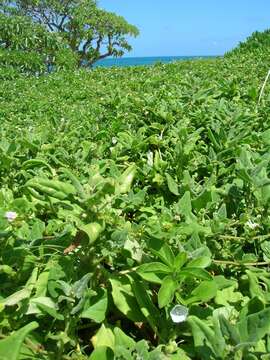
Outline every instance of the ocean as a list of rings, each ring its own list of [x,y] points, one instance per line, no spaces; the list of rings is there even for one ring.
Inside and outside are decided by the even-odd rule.
[[[161,57],[155,56],[157,57],[135,57],[113,58],[107,58],[99,61],[94,64],[94,67],[114,67],[112,66],[121,67],[135,66],[146,65],[152,65],[159,62],[166,64],[166,63],[170,63],[176,61],[196,59],[207,58],[213,58],[216,56],[159,56]]]

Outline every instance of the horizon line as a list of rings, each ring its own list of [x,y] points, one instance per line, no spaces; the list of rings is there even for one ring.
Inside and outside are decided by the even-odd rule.
[[[97,61],[112,60],[118,60],[132,58],[159,58],[182,57],[221,57],[225,55],[226,54],[215,54],[213,55],[155,55],[137,56],[131,56],[113,57],[108,57],[104,59],[99,60]]]

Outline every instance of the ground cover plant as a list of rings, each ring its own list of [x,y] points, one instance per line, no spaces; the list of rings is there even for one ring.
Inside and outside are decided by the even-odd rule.
[[[270,347],[270,264],[269,206],[270,194],[269,163],[270,131],[269,116],[270,94],[267,85],[259,104],[259,93],[269,67],[269,50],[250,39],[246,47],[242,44],[237,50],[219,59],[190,61],[147,67],[100,69],[71,72],[64,71],[40,77],[11,76],[9,71],[1,73],[0,96],[0,242],[0,359],[184,359],[269,359]]]

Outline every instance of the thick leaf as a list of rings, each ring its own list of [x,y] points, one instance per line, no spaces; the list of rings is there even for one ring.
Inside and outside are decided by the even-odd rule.
[[[186,303],[189,304],[195,302],[201,301],[202,302],[207,302],[209,301],[216,296],[217,292],[217,286],[214,280],[210,280],[212,281],[204,281],[193,290],[191,294],[191,297],[186,300]]]
[[[215,299],[215,303],[219,305],[229,306],[229,304],[239,302],[244,299],[244,296],[239,292],[235,290],[235,286],[229,286],[231,287],[227,287],[221,290],[218,290]]]
[[[187,253],[183,252],[181,253],[179,253],[174,260],[174,269],[177,271],[179,271],[183,266],[186,262],[187,260]]]
[[[30,299],[28,308],[26,314],[38,314],[42,313],[42,311],[38,306],[39,304],[43,305],[42,304],[55,311],[57,310],[57,306],[53,300],[51,298],[47,297],[35,297]]]
[[[114,331],[115,339],[115,346],[122,346],[126,348],[132,348],[134,347],[136,343],[131,337],[126,335],[120,328],[116,327],[115,326],[113,333]]]
[[[238,325],[240,336],[242,342],[256,342],[263,338],[270,330],[270,308],[267,308],[257,313],[249,315],[241,321]]]
[[[127,277],[129,277],[132,287],[133,292],[140,307],[141,311],[154,331],[156,332],[161,326],[162,321],[161,320],[161,315],[159,311],[153,303],[153,302],[150,297],[146,287],[144,283],[141,281],[135,276],[133,278],[131,275]]]
[[[136,271],[137,271],[138,274],[149,273],[153,273],[151,272],[162,274],[169,274],[171,271],[171,269],[166,265],[162,263],[158,262],[154,262],[150,263],[144,264],[138,267]]]
[[[42,272],[39,276],[35,285],[36,291],[35,296],[38,297],[42,296],[46,296],[48,283],[49,275],[49,270]]]
[[[42,311],[43,314],[47,314],[56,319],[59,320],[63,321],[64,320],[64,316],[63,315],[58,313],[55,309],[42,303],[43,302],[37,302],[36,304],[38,308]]]
[[[81,279],[75,282],[72,287],[72,291],[74,294],[76,298],[81,299],[84,294],[84,293],[88,287],[88,284],[91,277],[91,274],[87,273],[89,274],[84,275]]]
[[[166,173],[165,176],[166,174],[167,184],[169,189],[171,193],[177,196],[179,196],[179,192],[177,183],[175,181],[171,176],[170,174]]]
[[[39,327],[37,322],[32,322],[30,323],[3,340],[0,340],[0,359],[3,360],[18,360],[21,348],[24,341],[28,334],[29,333],[35,329]]]
[[[92,245],[98,238],[102,232],[103,231],[103,227],[98,223],[96,222],[94,222],[89,224],[81,226],[79,229],[86,234],[89,240],[89,244],[91,244]]]
[[[174,256],[173,252],[171,248],[168,244],[164,243],[166,244],[161,245],[163,246],[158,250],[151,249],[152,252],[158,257],[167,265],[171,268],[173,266],[174,262]]]
[[[133,164],[129,166],[120,177],[118,181],[117,191],[121,194],[123,194],[129,192],[130,190],[136,174],[137,168],[135,164]]]
[[[42,239],[44,231],[45,231],[45,225],[42,221],[38,220],[36,220],[31,229],[30,238],[30,239],[32,242],[32,244],[35,240]]]
[[[196,278],[204,280],[212,280],[212,276],[205,270],[200,268],[189,268],[187,267],[180,270],[178,278],[186,277],[189,277]]]
[[[115,306],[126,316],[132,321],[137,322],[144,321],[144,317],[133,293],[131,284],[128,277],[124,277],[112,278],[111,277],[110,281],[112,288],[112,295]]]
[[[82,318],[87,318],[99,323],[103,322],[105,319],[108,304],[107,291],[103,289],[101,289],[99,295],[94,297],[90,299],[90,304],[86,304],[89,306],[84,306],[84,310],[80,316]]]
[[[225,338],[225,336],[231,340],[235,346],[239,343],[240,343],[240,337],[239,332],[237,327],[229,322],[225,317],[221,315],[219,318],[220,326],[223,335]]]
[[[190,192],[188,191],[187,191],[178,202],[177,207],[180,214],[185,216],[188,220],[189,218],[193,219],[194,217],[194,215],[192,213],[192,208]]]
[[[255,273],[249,270],[246,271],[249,281],[249,290],[252,297],[256,297],[256,296],[261,299],[264,300],[264,294],[259,284],[259,280]]]
[[[199,257],[188,262],[188,264],[186,266],[187,268],[192,267],[206,268],[206,267],[210,266],[211,262],[211,259],[209,257],[203,256],[204,257]]]
[[[96,349],[100,347],[107,347],[113,350],[114,352],[115,346],[115,337],[111,328],[106,326],[103,324],[102,324],[97,333],[93,336],[91,340],[94,347],[94,349]]]
[[[148,282],[150,282],[156,284],[161,284],[163,279],[166,275],[167,274],[160,274],[148,272],[138,272],[137,270],[137,274],[144,280]]]
[[[154,262],[156,263],[150,263],[144,264],[138,267],[136,271],[139,276],[143,279],[150,282],[158,284],[161,284],[164,277],[168,274],[172,272],[172,269],[171,269],[166,265],[162,263]]]
[[[17,304],[21,301],[30,297],[31,293],[31,292],[28,288],[24,288],[24,289],[18,291],[6,298],[2,300],[0,300],[0,304],[1,303],[6,306],[13,306]]]
[[[99,346],[92,352],[89,358],[89,360],[114,360],[114,353],[111,348],[104,346]]]
[[[217,358],[224,358],[225,342],[224,338],[215,333],[206,323],[195,316],[192,316],[188,317],[188,323],[189,323],[191,327],[194,340],[195,347],[200,351],[199,349],[204,346],[204,344],[205,340],[206,340]]]
[[[164,279],[158,293],[158,300],[159,308],[162,308],[170,304],[171,303],[174,296],[174,293],[176,289],[178,284],[175,281],[171,276],[168,276],[164,278]]]

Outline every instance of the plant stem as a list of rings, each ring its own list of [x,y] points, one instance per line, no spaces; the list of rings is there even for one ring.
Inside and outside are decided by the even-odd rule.
[[[265,87],[267,83],[268,79],[270,75],[270,70],[269,70],[266,77],[262,87],[260,93],[258,101],[258,105],[259,104],[263,95]]]
[[[238,267],[245,266],[265,266],[270,265],[270,262],[256,262],[244,263],[233,261],[213,260],[213,264],[214,263],[218,265],[227,265],[240,266]]]
[[[226,240],[247,240],[247,238],[242,236],[223,235],[218,235],[219,238]],[[266,234],[268,235],[258,235],[254,237],[249,238],[252,240],[265,240],[269,238],[270,238],[270,234]]]
[[[226,240],[245,240],[245,238],[243,237],[234,236],[230,235],[218,235],[219,238]]]
[[[133,267],[133,268],[126,270],[120,271],[119,274],[123,275],[128,274],[137,270],[139,268],[137,267]]]

